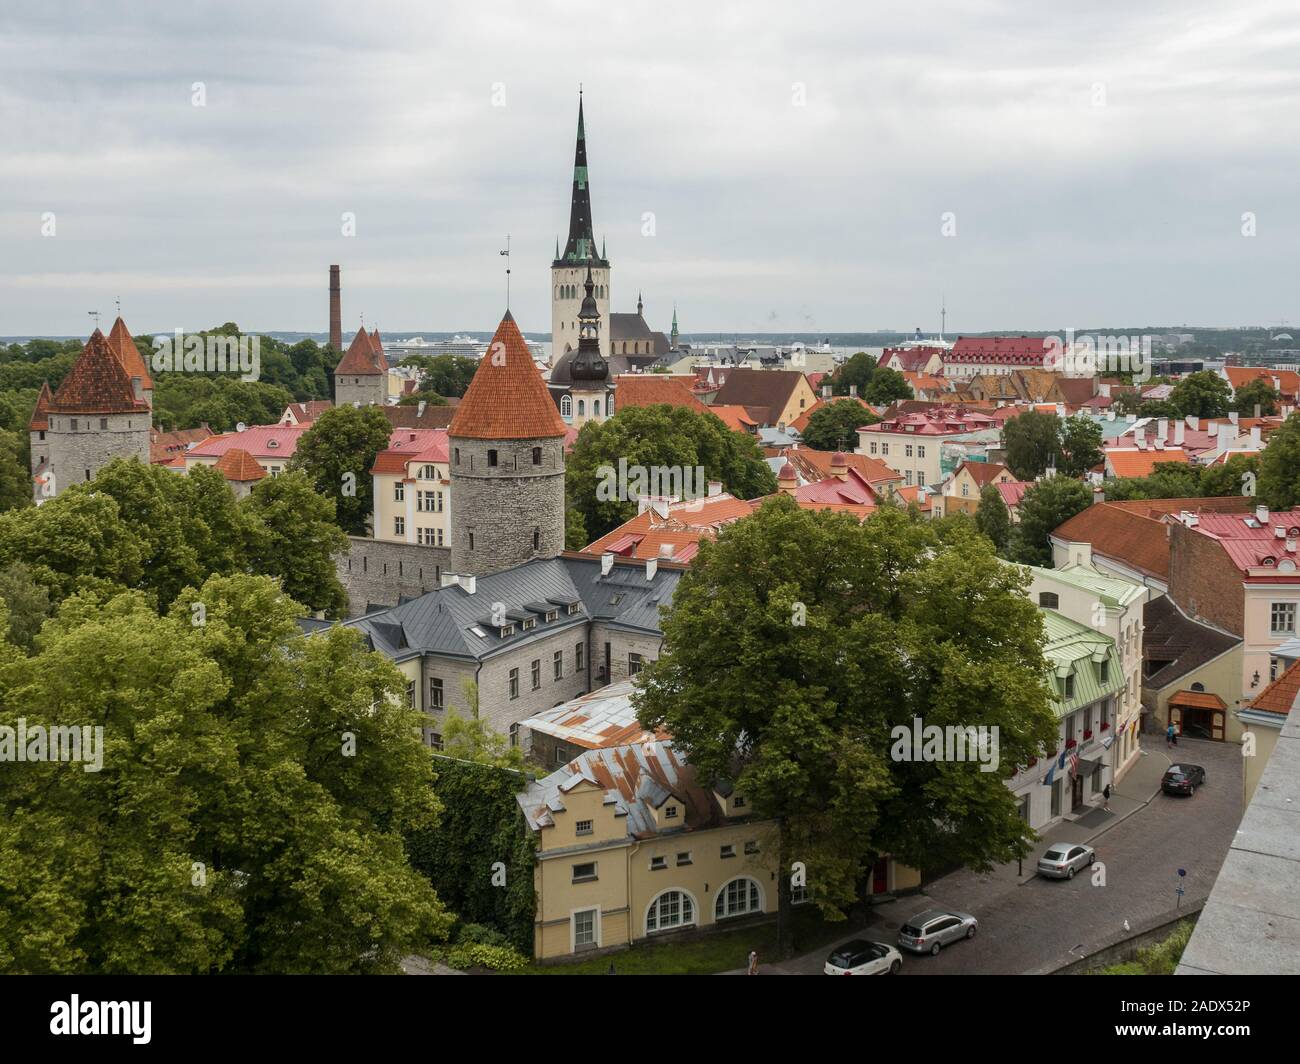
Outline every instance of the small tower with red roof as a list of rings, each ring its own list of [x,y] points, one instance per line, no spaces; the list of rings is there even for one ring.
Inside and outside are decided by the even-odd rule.
[[[564,444],[567,430],[534,363],[528,347],[511,314],[507,310],[449,426],[451,496],[455,503],[451,519],[451,572],[462,575],[486,575],[537,558],[555,558],[564,548]]]
[[[377,329],[368,334],[362,326],[334,370],[335,405],[384,406],[387,398],[387,363]]]

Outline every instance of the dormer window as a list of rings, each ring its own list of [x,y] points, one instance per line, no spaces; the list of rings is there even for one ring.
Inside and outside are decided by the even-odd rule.
[[[665,807],[664,812],[665,819],[676,819],[679,811],[677,805],[669,805]]]
[[[267,442],[268,449],[277,449],[280,445],[279,441],[275,439],[269,439]]]
[[[733,800],[733,807],[738,809],[746,807],[746,799],[741,795],[736,795]]]
[[[552,622],[558,619],[558,610],[550,610],[544,616],[546,622]]]
[[[536,627],[536,620],[533,618],[527,618],[522,621],[522,630],[530,630]]]
[[[503,625],[500,629],[500,638],[506,638],[515,634],[515,627],[512,623],[507,625]]]
[[[573,615],[578,613],[579,608],[577,603],[571,603],[567,605],[566,610],[569,615]]]

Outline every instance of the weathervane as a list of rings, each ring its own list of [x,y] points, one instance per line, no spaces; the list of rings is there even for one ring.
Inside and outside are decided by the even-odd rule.
[[[510,276],[511,272],[510,265],[510,236],[508,233],[507,238],[507,247],[499,252],[500,256],[505,256],[507,260],[505,274],[506,272],[506,309],[509,310],[510,302]]]
[[[100,312],[93,310],[86,313],[94,318],[96,331],[100,328]]]

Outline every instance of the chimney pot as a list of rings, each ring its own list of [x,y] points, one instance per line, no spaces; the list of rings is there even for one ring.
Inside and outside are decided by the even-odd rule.
[[[1262,505],[1258,505],[1255,512],[1256,520],[1262,525],[1267,524],[1269,520],[1269,510],[1267,506]]]
[[[614,556],[612,552],[604,552],[601,557],[601,576],[608,576],[613,568]]]
[[[658,561],[657,557],[653,557],[646,560],[645,573],[645,577],[647,581],[653,580],[656,574],[657,570]]]

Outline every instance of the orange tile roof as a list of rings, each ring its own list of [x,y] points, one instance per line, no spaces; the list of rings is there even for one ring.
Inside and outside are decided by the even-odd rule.
[[[49,406],[52,396],[48,381],[44,381],[42,385],[32,417],[29,423],[29,431],[44,431],[48,429],[48,416]]]
[[[978,486],[982,487],[994,482],[999,476],[1009,472],[1007,467],[997,463],[964,461],[956,472],[959,473],[964,467]]]
[[[691,501],[671,504],[666,517],[650,507],[584,548],[583,553],[596,554],[612,551],[636,558],[661,557],[660,548],[666,544],[673,546],[673,560],[684,561],[693,556],[701,538],[714,539],[718,529],[750,514],[754,507],[754,502],[738,499],[728,493]]]
[[[224,453],[214,466],[227,480],[234,482],[249,482],[263,479],[267,474],[248,451],[241,448],[231,448]]]
[[[1262,367],[1225,367],[1224,371],[1234,392],[1254,380],[1263,379],[1272,387],[1275,378],[1278,383],[1277,389],[1283,396],[1295,396],[1300,388],[1300,374],[1291,370],[1275,370]]]
[[[1218,695],[1207,692],[1196,692],[1188,690],[1178,690],[1169,700],[1169,704],[1184,707],[1226,710],[1226,703]]]
[[[153,385],[147,366],[122,318],[118,316],[107,338],[109,345],[117,355],[130,378],[140,377],[142,381],[142,388],[152,391]]]
[[[745,407],[733,404],[731,405],[714,405],[707,408],[712,413],[719,418],[733,431],[747,431],[758,426],[758,421],[751,417]]]
[[[1125,450],[1114,449],[1105,451],[1106,462],[1114,471],[1114,475],[1121,478],[1144,477],[1150,475],[1158,464],[1173,462],[1188,464],[1188,455],[1180,448],[1167,448],[1163,450]]]
[[[681,379],[662,374],[620,374],[615,377],[617,409],[665,404],[687,408],[700,413],[710,409],[692,394],[691,390]]]
[[[564,437],[568,431],[533,361],[531,353],[511,314],[507,311],[458,406],[449,428],[450,437],[502,440]]]
[[[144,400],[136,399],[132,382],[118,357],[100,330],[96,329],[57,391],[49,401],[48,408],[53,413],[80,414],[149,413],[150,408]]]
[[[386,372],[386,367],[382,367],[378,362],[376,342],[362,327],[358,331],[343,357],[335,368],[334,373],[357,376],[366,375],[377,375]]]
[[[821,480],[833,475],[831,469],[835,453],[800,446],[786,449],[784,455],[807,480]],[[890,482],[901,482],[904,476],[879,459],[853,452],[844,452],[846,468],[856,471],[872,486]]]
[[[1291,665],[1275,680],[1271,683],[1252,701],[1247,704],[1247,708],[1283,715],[1287,714],[1300,703],[1300,660]]]

